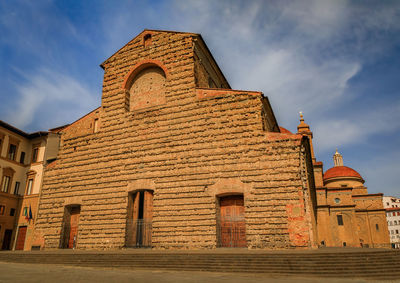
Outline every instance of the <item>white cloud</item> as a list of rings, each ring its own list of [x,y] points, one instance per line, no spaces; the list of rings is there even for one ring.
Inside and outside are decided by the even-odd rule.
[[[262,90],[271,100],[278,110],[277,114],[280,123],[287,124],[297,120],[298,114],[300,110],[306,113],[313,113],[313,115],[321,115],[328,107],[330,108],[335,105],[334,103],[341,100],[350,79],[359,71],[360,67],[359,63],[340,61],[335,59],[327,60],[321,63],[317,62],[303,54],[289,48],[279,50],[270,50],[256,56],[251,60],[253,67],[248,66],[249,70],[245,70],[246,76],[238,78],[245,88],[250,89]],[[245,60],[250,60],[248,55]]]
[[[17,86],[16,105],[8,116],[8,121],[17,127],[24,128],[31,124],[35,119],[35,127],[41,130],[52,127],[58,126],[68,121],[73,121],[83,114],[95,108],[98,101],[93,94],[91,94],[87,87],[83,85],[77,80],[65,74],[59,73],[53,70],[43,69],[27,74],[20,72],[22,76],[26,79],[26,82],[21,83]]]
[[[343,118],[340,117],[324,118],[315,123],[313,130],[314,132],[314,141],[318,146],[318,150],[322,151],[327,150],[331,150],[337,147],[343,147],[348,145],[363,144],[369,136],[393,132],[400,129],[400,100],[397,100],[388,105],[380,106],[375,105],[368,109],[364,109],[362,113],[358,112],[352,113]]]
[[[395,130],[399,124],[392,119],[399,116],[392,110],[397,107],[389,103],[376,108],[373,115],[366,115],[360,107],[344,112],[343,108],[349,104],[356,103],[359,94],[349,89],[350,81],[362,71],[364,63],[370,60],[370,54],[385,50],[391,42],[379,40],[381,32],[398,29],[400,5],[358,5],[345,0],[337,1],[307,0],[309,1],[281,1],[277,2],[255,1],[235,1],[218,1],[218,5],[211,1],[185,1],[185,5],[178,1],[175,6],[176,14],[187,15],[179,20],[195,31],[205,34],[207,41],[228,78],[233,88],[263,91],[270,99],[279,123],[284,126],[297,124],[299,110],[304,111],[307,121],[317,121],[311,124],[318,141],[319,151],[332,150],[332,146],[347,144],[354,144],[374,134]],[[383,118],[392,112],[392,118]]]

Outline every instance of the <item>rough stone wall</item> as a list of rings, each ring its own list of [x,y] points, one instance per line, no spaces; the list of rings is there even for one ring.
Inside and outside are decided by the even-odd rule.
[[[105,69],[102,104],[100,111],[101,129],[96,133],[85,131],[78,135],[68,134],[68,128],[63,131],[62,142],[57,162],[47,168],[43,186],[37,225],[37,234],[48,249],[59,247],[65,205],[80,204],[81,208],[77,249],[96,249],[119,248],[125,246],[125,233],[129,192],[140,189],[154,189],[153,210],[153,232],[152,243],[155,248],[216,248],[217,197],[216,190],[208,189],[218,183],[233,182],[244,195],[247,244],[252,248],[285,248],[310,246],[310,237],[308,228],[290,232],[291,225],[309,225],[303,220],[305,216],[301,162],[301,136],[289,134],[263,132],[261,115],[262,105],[261,94],[240,91],[221,93],[203,91],[201,96],[195,86],[192,34],[151,31],[151,45],[144,47],[141,35],[131,41],[103,64]],[[167,70],[165,85],[165,103],[143,111],[127,111],[127,92],[122,88],[132,68],[144,60],[159,60]],[[230,186],[223,187],[219,192],[230,193],[234,188]]]
[[[62,141],[68,140],[75,137],[82,136],[87,136],[93,134],[94,132],[95,119],[99,119],[100,108],[97,108],[70,125],[65,128],[62,132],[63,137]]]
[[[210,84],[210,76],[207,72],[203,65],[201,63],[197,55],[195,53],[194,57],[195,71],[195,79],[196,85],[197,87],[206,88],[211,87]]]
[[[323,167],[322,162],[314,162],[313,167],[314,175],[315,185],[318,189],[318,187],[323,187]]]

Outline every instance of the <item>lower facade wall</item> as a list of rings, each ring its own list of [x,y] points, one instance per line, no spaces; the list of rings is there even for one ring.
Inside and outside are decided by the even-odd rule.
[[[116,98],[111,107],[102,107],[100,115],[102,127],[98,132],[79,136],[62,135],[60,149],[56,164],[45,170],[35,240],[47,249],[60,248],[60,238],[63,232],[63,217],[66,205],[81,205],[77,249],[111,249],[124,247],[129,193],[136,190],[153,190],[152,245],[158,249],[207,249],[217,247],[217,198],[225,194],[242,194],[244,198],[247,247],[252,248],[306,248],[311,246],[308,208],[304,201],[304,179],[308,177],[303,171],[301,163],[302,152],[300,135],[263,132],[261,120],[262,105],[258,96],[243,94],[227,94],[222,97],[199,100],[192,90],[184,90],[169,93],[170,105],[149,111],[130,113],[119,106],[123,103]]]
[[[154,201],[152,225],[152,247],[159,249],[212,249],[218,247],[218,196],[214,195],[194,198],[188,198],[170,203],[161,198],[155,189],[154,194]],[[41,224],[37,225],[37,231],[38,237],[43,237],[43,244],[46,249],[60,248],[63,231],[63,218],[65,206],[71,204],[80,204],[81,210],[79,225],[78,243],[77,248],[82,249],[112,249],[125,247],[128,191],[120,198],[115,198],[116,202],[111,209],[110,201],[105,205],[98,204],[94,211],[92,202],[87,196],[78,201],[62,203],[53,208],[52,220],[45,225]],[[307,226],[302,227],[303,234],[297,234],[291,239],[288,229],[290,225],[288,215],[294,213],[298,216],[303,208],[296,203],[286,206],[287,200],[272,198],[268,199],[250,191],[242,188],[233,190],[227,190],[223,195],[237,194],[242,192],[244,199],[247,247],[252,248],[293,248],[299,245],[298,237],[307,240],[299,243],[301,247],[309,247]],[[289,187],[283,197],[292,198]],[[297,228],[304,222],[302,217],[301,223],[293,222]],[[278,202],[283,204],[277,206]]]
[[[271,146],[280,147],[289,153],[283,156],[277,154],[255,164],[233,164],[229,166],[211,166],[172,172],[167,176],[159,176],[152,178],[129,179],[133,176],[119,174],[128,166],[109,168],[116,176],[102,176],[72,187],[71,176],[63,182],[60,173],[67,174],[64,168],[49,170],[42,192],[38,220],[36,227],[34,243],[39,244],[46,249],[60,249],[63,235],[63,220],[65,207],[71,205],[80,205],[80,213],[78,239],[76,249],[116,249],[125,247],[126,228],[128,205],[128,194],[136,190],[150,190],[154,191],[152,226],[152,247],[158,249],[212,249],[218,247],[218,200],[219,196],[242,194],[244,199],[244,204],[247,247],[259,249],[308,248],[312,246],[306,215],[306,210],[303,198],[303,187],[301,181],[299,146],[298,140],[282,142],[272,141]]]

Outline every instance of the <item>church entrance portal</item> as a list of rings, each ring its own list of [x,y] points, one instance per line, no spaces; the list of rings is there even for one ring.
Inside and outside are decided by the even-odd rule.
[[[152,222],[153,200],[153,191],[143,190],[128,195],[128,214],[127,218],[126,239],[126,247],[151,247],[152,241]]]
[[[76,248],[78,237],[78,228],[80,213],[80,207],[79,205],[75,205],[73,206],[69,206],[65,208],[64,221],[64,228],[63,237],[62,248],[65,248],[72,249]]]
[[[245,226],[244,205],[244,200],[243,195],[231,195],[233,196],[220,197],[220,209],[219,232],[219,247],[247,247],[246,238]]]

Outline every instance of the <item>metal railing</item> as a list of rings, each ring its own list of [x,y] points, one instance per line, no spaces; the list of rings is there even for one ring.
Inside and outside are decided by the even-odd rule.
[[[139,248],[140,247],[151,247],[152,243],[152,222],[144,219],[138,219],[133,221],[133,229],[132,229],[134,240],[134,246]]]

